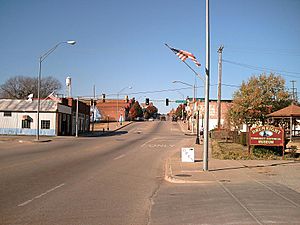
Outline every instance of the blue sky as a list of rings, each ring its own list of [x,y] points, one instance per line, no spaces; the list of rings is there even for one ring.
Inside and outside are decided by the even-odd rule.
[[[49,1],[31,0],[0,0],[0,83],[15,75],[38,76],[38,57],[59,42],[71,39],[78,41],[75,46],[62,45],[43,62],[42,76],[54,76],[64,84],[67,76],[72,76],[72,96],[91,96],[95,84],[97,96],[105,92],[108,97],[116,97],[115,94],[128,85],[134,87],[123,91],[141,102],[147,97],[151,100],[180,99],[184,96],[193,96],[192,89],[180,84],[175,84],[171,81],[178,80],[191,84],[195,82],[195,76],[163,43],[167,43],[176,48],[192,52],[203,66],[197,69],[191,61],[186,61],[198,72],[204,75],[205,57],[205,0],[126,0],[90,0],[86,1],[70,0],[53,0]],[[270,68],[275,72],[286,71],[281,73],[286,80],[287,88],[291,87],[291,80],[296,80],[296,86],[299,91],[300,79],[300,0],[210,0],[211,14],[211,78],[210,95],[214,100],[217,96],[218,62],[217,50],[222,43],[224,46],[223,59],[234,63],[223,62],[222,99],[231,99],[236,87],[249,77],[264,72],[233,64],[240,63],[263,68]],[[163,102],[155,102],[161,112],[167,112],[177,104],[165,107]],[[202,81],[197,78],[198,97],[203,97],[204,90]],[[177,91],[157,91],[182,88],[181,93]]]

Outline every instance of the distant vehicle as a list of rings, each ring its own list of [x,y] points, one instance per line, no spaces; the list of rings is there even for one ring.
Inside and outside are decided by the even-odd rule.
[[[161,121],[166,121],[166,117],[163,115],[161,115],[160,118]]]
[[[177,117],[172,117],[172,121],[175,122],[177,122]]]
[[[154,121],[154,119],[152,117],[147,120],[149,121]]]
[[[140,117],[138,117],[134,119],[136,120],[134,121],[144,121],[144,118]]]

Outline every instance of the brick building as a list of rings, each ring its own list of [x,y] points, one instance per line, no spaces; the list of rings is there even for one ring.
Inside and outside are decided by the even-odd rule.
[[[125,108],[129,106],[130,105],[130,101],[117,99],[107,99],[103,102],[102,100],[97,100],[96,102],[96,106],[101,116],[101,121],[118,121],[121,115],[122,115],[125,121],[127,118],[127,114]]]
[[[188,99],[188,103],[186,109],[189,119],[190,123],[194,125],[195,128],[196,124],[196,120],[193,119],[193,117],[196,118],[199,109],[199,122],[200,126],[204,126],[203,120],[204,122],[205,106],[205,102],[203,98],[198,98],[196,102],[194,104],[192,99]],[[209,130],[211,130],[217,127],[218,117],[218,109],[217,100],[210,100],[209,103]],[[226,115],[231,104],[232,104],[232,100],[221,100],[221,117],[220,121],[222,127],[226,127],[228,125],[226,119]]]

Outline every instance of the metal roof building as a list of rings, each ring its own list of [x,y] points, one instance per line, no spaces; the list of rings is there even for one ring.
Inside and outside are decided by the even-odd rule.
[[[6,99],[0,99],[0,134],[5,135],[36,135],[37,131],[37,100],[28,100]],[[45,100],[40,100],[40,125],[39,129],[40,131],[40,135],[54,136],[59,135],[74,135],[75,129],[74,119],[75,112],[72,111],[73,105],[69,105],[67,101],[62,102],[58,100]],[[80,128],[83,131],[89,130],[89,123],[87,120],[89,119],[89,115],[79,114],[80,118]]]

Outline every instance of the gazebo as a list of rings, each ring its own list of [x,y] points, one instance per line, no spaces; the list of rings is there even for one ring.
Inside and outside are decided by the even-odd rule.
[[[300,121],[300,107],[294,104],[279,110],[267,115],[268,119],[270,123],[284,128],[284,129],[288,131],[290,141],[292,141],[292,137],[298,136],[300,133],[300,128],[299,130],[297,119],[299,119]]]

